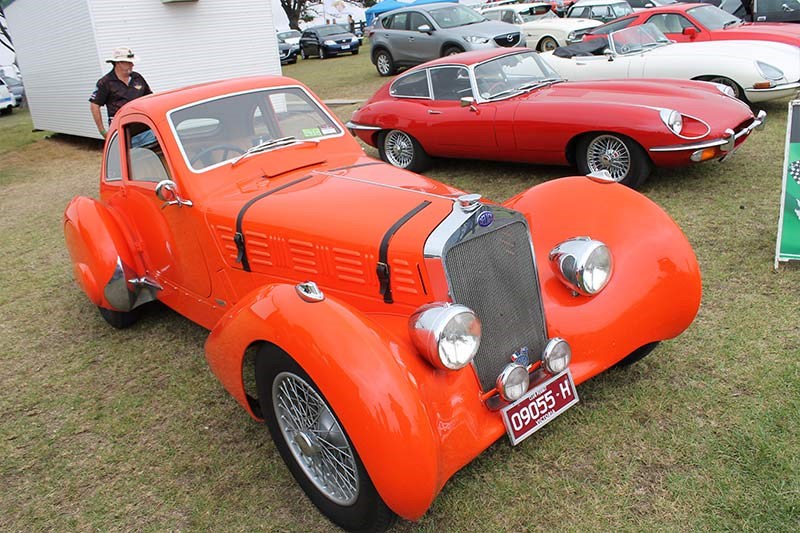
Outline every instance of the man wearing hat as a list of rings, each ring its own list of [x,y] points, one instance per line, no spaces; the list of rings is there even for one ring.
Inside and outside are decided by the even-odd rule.
[[[117,111],[127,102],[152,93],[151,89],[143,77],[138,73],[133,71],[133,65],[138,59],[128,47],[118,47],[113,50],[112,55],[106,62],[112,63],[113,69],[104,76],[98,80],[94,91],[89,98],[91,112],[98,130],[102,136],[106,136],[107,131],[102,122],[100,108],[104,104],[107,108],[109,124]]]

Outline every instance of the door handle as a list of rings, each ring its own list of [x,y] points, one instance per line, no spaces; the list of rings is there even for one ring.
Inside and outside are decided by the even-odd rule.
[[[441,115],[442,113],[443,112],[435,110],[429,109],[428,108],[427,113],[430,115]]]

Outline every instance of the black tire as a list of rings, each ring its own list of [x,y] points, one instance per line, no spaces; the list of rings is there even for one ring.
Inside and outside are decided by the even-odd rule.
[[[463,49],[459,47],[454,45],[449,45],[451,46],[446,47],[443,52],[443,57],[453,55],[464,52],[464,50]]]
[[[750,104],[741,86],[732,79],[722,76],[705,76],[697,79],[702,81],[706,81],[725,85],[733,89],[734,97],[749,105]]]
[[[379,154],[382,160],[396,167],[401,168],[415,172],[421,172],[430,166],[431,161],[429,156],[415,138],[409,134],[400,130],[385,130],[380,132],[378,139],[378,143]]]
[[[1,110],[0,111],[0,115],[6,116],[11,114],[13,109],[12,107],[8,107]]]
[[[559,45],[557,41],[553,38],[548,36],[541,39],[537,46],[537,51],[544,52],[555,50]]]
[[[319,57],[322,61],[323,60],[329,57],[328,56],[326,53],[324,48],[323,47],[319,47],[318,51],[319,53]]]
[[[640,145],[628,137],[614,133],[597,133],[583,136],[576,145],[575,161],[580,172],[586,174],[602,170],[608,170],[616,181],[633,189],[637,189],[644,184],[652,169],[652,163]]]
[[[395,74],[397,70],[391,55],[387,50],[381,49],[375,53],[374,62],[377,70],[380,76],[390,76]]]
[[[308,57],[305,51],[305,49],[301,48],[300,55],[303,60],[308,59]]]
[[[352,51],[352,55],[357,55],[359,53],[359,49],[356,49]]]
[[[616,364],[615,367],[627,367],[641,360],[653,351],[660,343],[660,341],[656,341],[645,345],[635,350],[630,354]]]
[[[259,350],[255,363],[256,380],[261,410],[276,447],[293,476],[315,506],[329,519],[343,529],[351,531],[385,531],[397,518],[379,496],[346,432],[322,393],[305,371],[286,353],[271,345],[266,345]],[[320,475],[325,481],[325,493],[320,488],[318,474],[331,466],[336,468],[347,462],[356,474],[342,483],[331,483],[331,477]],[[304,408],[306,413],[313,411],[313,417],[298,417],[291,415],[296,411],[282,407],[288,404]],[[315,439],[323,431],[326,439]],[[294,439],[289,440],[286,434],[294,434]]]
[[[117,329],[124,329],[129,327],[138,321],[139,317],[139,309],[137,308],[128,312],[123,312],[97,306],[102,317],[108,324]]]

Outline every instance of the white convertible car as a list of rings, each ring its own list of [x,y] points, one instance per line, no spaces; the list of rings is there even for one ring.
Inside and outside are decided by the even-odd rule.
[[[517,25],[525,35],[528,46],[539,51],[550,51],[567,43],[567,36],[574,31],[583,33],[587,30],[602,24],[600,21],[583,18],[560,18],[553,12],[550,4],[544,3],[526,3],[524,4],[512,4],[481,9],[481,13],[487,18]]]
[[[570,80],[590,80],[632,78],[668,78],[712,81],[729,86],[732,95],[746,102],[760,102],[794,95],[800,87],[800,47],[779,43],[760,41],[716,41],[676,43],[668,39],[654,25],[646,24],[631,27],[586,41],[564,47],[540,55],[564,78]]]

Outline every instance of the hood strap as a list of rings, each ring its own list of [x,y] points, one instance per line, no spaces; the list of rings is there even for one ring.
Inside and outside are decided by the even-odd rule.
[[[379,260],[377,266],[377,274],[380,285],[380,293],[383,297],[385,303],[393,303],[390,280],[390,268],[388,264],[388,249],[390,241],[396,232],[410,219],[423,209],[433,202],[425,200],[403,216],[390,227],[382,239],[379,250]]]
[[[240,210],[237,216],[236,223],[236,231],[234,235],[234,242],[237,248],[237,255],[236,262],[242,264],[243,270],[249,272],[251,270],[247,256],[245,245],[245,240],[242,226],[245,213],[250,207],[258,201],[272,194],[307,180],[312,177],[309,175],[282,185],[251,198]]]

